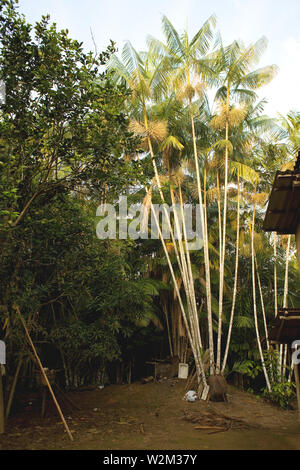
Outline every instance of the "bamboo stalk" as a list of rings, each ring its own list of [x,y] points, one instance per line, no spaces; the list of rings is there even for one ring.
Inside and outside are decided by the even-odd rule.
[[[60,407],[57,401],[49,381],[36,350],[36,349],[33,343],[25,322],[21,314],[20,310],[18,306],[14,306],[17,313],[24,328],[26,336],[32,349],[37,362],[47,386],[52,397],[55,405],[62,421],[68,435],[71,441],[73,441],[74,440],[69,428],[66,422]]]

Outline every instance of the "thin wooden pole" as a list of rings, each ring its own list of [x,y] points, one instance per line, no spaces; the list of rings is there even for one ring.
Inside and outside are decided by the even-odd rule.
[[[298,405],[298,418],[300,421],[300,386],[299,373],[298,364],[293,362],[292,361],[292,365],[294,372],[295,379],[296,385],[297,399]],[[296,351],[297,347],[293,350],[292,349],[292,353]]]
[[[298,418],[300,421],[300,387],[299,372],[298,365],[294,363],[294,371],[296,386],[297,393],[298,409]],[[296,230],[295,237],[297,252],[299,268],[299,272],[300,270],[300,223],[299,223]]]
[[[297,395],[298,407],[298,418],[300,421],[300,388],[299,373],[298,366],[296,363],[294,366],[294,371],[296,386]]]
[[[15,308],[23,326],[28,340],[33,351],[35,357],[40,368],[41,372],[48,387],[50,393],[53,399],[55,405],[62,421],[68,435],[71,441],[73,441],[74,440],[69,428],[66,422],[60,407],[57,401],[49,381],[38,355],[29,333],[25,322],[21,314],[20,310],[18,306],[15,306]]]
[[[12,404],[14,399],[15,391],[18,380],[19,375],[23,361],[24,357],[24,346],[22,351],[21,351],[19,359],[14,377],[12,385],[10,390],[8,399],[5,412],[5,418],[7,422],[7,420],[10,414]],[[32,319],[32,315],[28,318]],[[29,330],[27,331],[30,331],[30,327]]]
[[[275,317],[277,317],[278,311],[278,305],[277,286],[277,234],[278,233],[274,232],[274,301],[275,313]],[[278,344],[276,348],[278,351]]]
[[[42,402],[41,417],[44,418],[45,416],[46,405],[47,397],[47,390],[45,386],[43,387],[42,396]]]
[[[2,364],[0,364],[0,434],[4,434],[5,430],[5,423],[4,404],[3,390],[2,377]]]
[[[14,396],[18,378],[22,364],[23,359],[23,355],[21,355],[18,362],[16,371],[14,377],[7,404],[5,418],[6,416],[6,420],[8,419],[10,412]]]
[[[300,223],[299,223],[296,230],[295,237],[297,252],[299,268],[299,272],[300,270]]]

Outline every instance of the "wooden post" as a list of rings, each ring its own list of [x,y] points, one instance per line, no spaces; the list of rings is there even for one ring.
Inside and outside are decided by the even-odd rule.
[[[0,362],[0,434],[4,434],[5,428],[5,424],[4,405],[4,396],[3,392],[2,373],[2,365]]]
[[[298,364],[294,364],[294,371],[296,386],[297,395],[298,409],[298,418],[300,421],[300,388],[299,373]]]
[[[41,362],[38,355],[35,347],[30,336],[25,322],[22,316],[18,306],[15,306],[15,308],[24,328],[26,335],[27,338],[33,351],[35,357],[40,368],[42,375],[43,376],[53,400],[62,421],[66,431],[71,441],[73,441],[74,440],[69,428],[66,422],[60,407],[57,401],[49,381]]]
[[[300,272],[300,223],[299,223],[296,230],[295,237],[297,252],[298,260],[299,270]]]
[[[20,359],[19,359],[11,388],[8,399],[5,416],[6,420],[8,419],[10,412],[14,396],[18,378],[22,364],[23,359],[23,355],[21,355]]]
[[[42,396],[42,402],[41,417],[44,418],[45,414],[46,405],[47,395],[47,390],[46,386],[43,387]]]
[[[300,388],[299,371],[298,364],[293,361],[293,355],[297,350],[297,346],[293,346],[295,347],[291,348],[292,356],[292,369],[294,372],[296,387],[297,398],[298,408],[298,418],[300,421]]]
[[[294,371],[296,386],[297,393],[298,409],[298,417],[300,421],[300,387],[299,372],[298,365],[294,363]],[[297,227],[295,235],[295,239],[297,251],[299,270],[300,272],[300,222]]]

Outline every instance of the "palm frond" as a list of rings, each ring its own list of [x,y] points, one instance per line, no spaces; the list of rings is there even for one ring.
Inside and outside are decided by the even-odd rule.
[[[169,135],[163,142],[160,147],[162,151],[168,149],[173,148],[178,150],[181,151],[184,147],[180,142],[175,136]]]
[[[189,46],[193,54],[194,55],[198,53],[202,56],[206,54],[209,48],[211,41],[213,37],[213,29],[216,25],[216,15],[211,15],[205,22],[196,34],[195,34],[190,43]]]
[[[144,124],[134,119],[129,122],[129,130],[136,135],[144,139],[149,136],[152,139],[158,142],[163,141],[166,137],[168,133],[168,126],[167,121],[148,121],[147,129]]]
[[[138,72],[138,73],[142,73],[144,69],[143,68],[143,61],[142,59],[129,41],[126,41],[122,51],[122,58],[124,65],[126,69],[131,74]]]
[[[178,55],[179,57],[184,56],[184,48],[179,36],[177,32],[172,24],[165,15],[164,17],[163,15],[162,22],[162,28],[166,38],[168,47],[172,52],[174,54]]]
[[[245,87],[252,89],[256,89],[261,87],[269,83],[275,76],[278,73],[279,69],[276,65],[272,65],[263,67],[241,77],[239,84]]]
[[[233,175],[239,173],[240,176],[244,181],[249,182],[253,184],[258,182],[259,180],[259,175],[254,169],[247,165],[240,162],[235,161],[231,161],[230,164],[230,169]]]
[[[111,57],[109,62],[107,66],[107,70],[110,71],[114,72],[116,75],[117,80],[123,79],[126,84],[128,85],[130,81],[130,74],[124,65],[114,53]]]

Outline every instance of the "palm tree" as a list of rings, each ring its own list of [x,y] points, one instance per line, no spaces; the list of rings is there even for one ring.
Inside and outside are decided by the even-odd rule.
[[[217,353],[217,360],[216,367],[218,372],[220,370],[223,305],[225,256],[226,248],[226,232],[227,210],[229,158],[229,153],[233,153],[233,147],[229,137],[230,127],[240,124],[245,118],[247,113],[247,106],[257,98],[254,90],[269,82],[273,77],[277,69],[274,65],[266,67],[253,71],[252,68],[254,64],[258,62],[262,53],[266,46],[266,39],[262,38],[250,46],[246,47],[239,41],[235,41],[227,47],[223,46],[220,36],[217,42],[221,46],[212,56],[214,60],[219,79],[219,86],[216,95],[217,102],[219,102],[220,110],[219,114],[212,120],[212,124],[215,129],[221,129],[225,130],[225,140],[221,140],[220,144],[225,148],[224,163],[225,172],[224,183],[223,218],[222,241],[222,250],[220,270],[219,314]],[[239,108],[232,106],[237,102],[243,105]]]
[[[290,111],[286,117],[279,115],[278,124],[273,133],[273,141],[277,144],[276,153],[276,168],[280,167],[281,170],[292,169],[300,147],[300,113],[298,112]],[[288,289],[289,267],[289,263],[291,239],[291,235],[288,235],[287,239],[285,255],[285,274],[283,300],[283,307],[288,307]],[[279,354],[278,373],[279,377],[284,377],[286,369],[287,353],[287,348],[280,345]],[[277,315],[278,306],[277,293],[277,269],[276,265],[277,251],[277,236],[274,232],[274,256],[275,260],[274,267],[275,301],[275,315]]]
[[[163,204],[165,200],[163,192],[161,182],[156,163],[152,141],[163,141],[167,136],[167,123],[163,121],[149,121],[147,110],[147,104],[150,100],[160,96],[165,89],[165,85],[163,80],[158,78],[162,60],[151,54],[139,54],[128,41],[124,46],[122,55],[123,63],[114,55],[111,60],[110,69],[114,71],[119,82],[124,83],[132,91],[132,108],[136,117],[141,119],[134,119],[131,124],[131,130],[137,135],[143,138],[147,145],[151,157],[154,170],[156,184]],[[173,268],[163,236],[159,226],[159,222],[151,202],[151,208],[168,263],[182,312],[186,328],[193,351],[197,369],[198,381],[202,380],[207,390],[206,379],[204,375],[200,349],[202,344],[197,315],[196,303],[193,297],[193,289],[191,289],[191,284],[182,245],[180,242],[178,251],[169,215],[164,204],[163,206],[169,227],[174,250],[183,281],[188,302],[188,315],[187,315],[181,298]],[[174,139],[172,143],[174,146]]]
[[[296,157],[300,147],[300,112],[292,111],[288,112],[286,117],[280,115],[279,123],[280,127],[277,136],[280,139],[286,142],[289,148],[289,153],[295,157]]]
[[[202,187],[200,173],[195,129],[193,105],[192,101],[196,93],[201,97],[203,94],[206,80],[210,80],[215,76],[209,60],[205,56],[209,48],[213,33],[213,28],[215,25],[215,16],[211,16],[198,31],[190,41],[187,30],[180,36],[166,16],[162,19],[163,30],[166,40],[165,44],[158,40],[152,37],[148,39],[150,51],[157,56],[162,58],[161,66],[158,71],[160,79],[163,83],[168,83],[175,91],[178,98],[187,103],[190,114],[194,158],[196,171],[198,194],[204,239],[205,275],[208,318],[210,360],[210,369],[211,375],[214,371],[214,354],[213,331],[211,300],[211,290],[209,256],[208,246],[207,227],[205,223],[205,216],[203,209]]]

